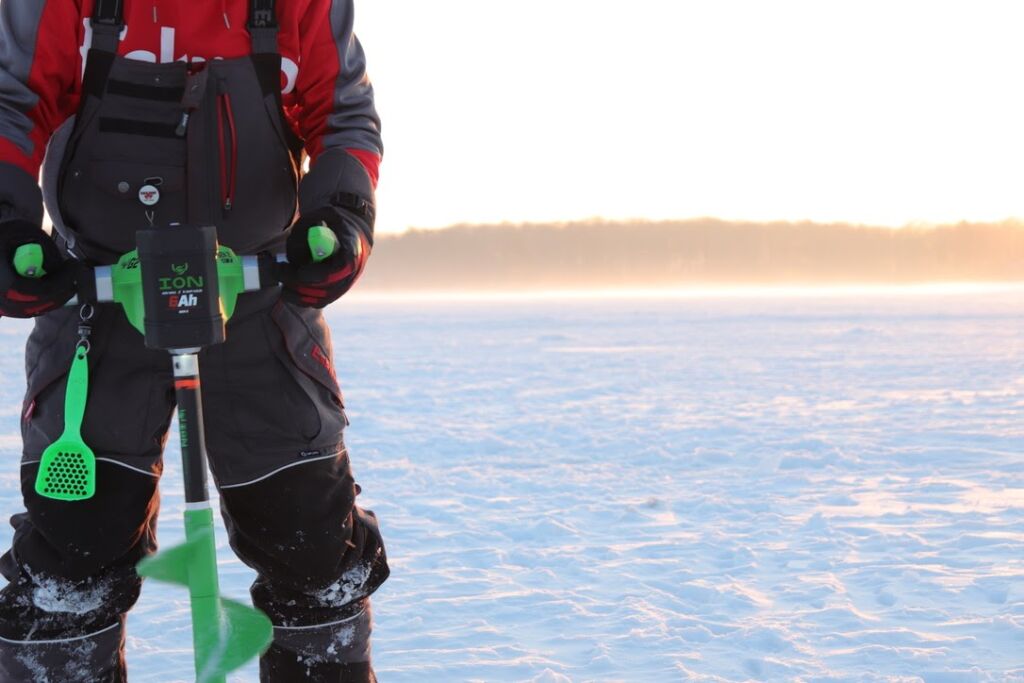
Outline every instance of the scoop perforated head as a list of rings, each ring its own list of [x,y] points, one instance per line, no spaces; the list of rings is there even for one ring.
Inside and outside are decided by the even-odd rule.
[[[91,498],[95,492],[95,459],[93,453],[84,443],[62,440],[50,445],[44,452],[36,482],[35,488],[38,495],[57,500],[73,501]]]

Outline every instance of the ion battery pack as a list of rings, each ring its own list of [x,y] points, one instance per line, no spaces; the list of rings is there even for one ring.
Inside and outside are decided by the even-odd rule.
[[[145,346],[155,349],[181,349],[203,347],[223,342],[225,337],[225,322],[220,303],[216,259],[217,246],[216,229],[212,226],[171,225],[163,228],[138,230],[137,245],[141,272],[145,314]]]

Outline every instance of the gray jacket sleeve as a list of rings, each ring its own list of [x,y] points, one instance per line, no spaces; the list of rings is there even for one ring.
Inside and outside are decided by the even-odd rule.
[[[47,141],[55,128],[73,112],[81,59],[78,52],[80,26],[79,3],[63,0],[1,0],[0,5],[0,203],[6,207],[0,213],[0,217],[14,215],[41,224],[43,212],[37,176]]]
[[[318,21],[311,17],[310,26],[317,26],[305,39],[299,76],[296,86],[301,107],[299,123],[311,161],[311,168],[300,184],[299,196],[300,212],[307,212],[329,206],[352,209],[338,203],[338,196],[354,195],[365,201],[371,209],[369,223],[371,231],[376,169],[383,152],[380,130],[380,120],[375,107],[373,87],[367,75],[365,54],[353,31],[353,0],[329,0],[329,14]]]

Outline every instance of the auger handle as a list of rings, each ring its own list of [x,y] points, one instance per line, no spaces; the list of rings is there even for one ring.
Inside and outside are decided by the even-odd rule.
[[[331,257],[337,250],[339,246],[338,239],[334,231],[322,223],[321,225],[312,226],[308,229],[307,238],[311,253],[314,262],[321,262]]]
[[[234,310],[238,294],[275,286],[280,283],[275,263],[284,263],[287,259],[284,253],[273,256],[267,254],[238,256],[228,247],[220,246],[217,254],[219,286],[226,319],[230,317]],[[118,263],[111,266],[98,266],[92,269],[96,302],[115,302],[121,304],[131,324],[144,333],[141,275],[136,250],[122,256]],[[335,232],[324,225],[310,227],[307,239],[314,263],[329,259],[338,249],[339,243]],[[34,267],[42,275],[42,251],[39,245],[23,245],[19,250],[34,246],[38,251],[38,258],[32,250],[26,250],[20,261],[28,268]],[[68,305],[76,305],[80,297],[70,300]]]
[[[249,292],[275,286],[280,282],[271,263],[287,263],[287,257],[283,252],[270,257],[268,254],[237,256],[231,249],[222,246],[218,251],[219,273],[223,281],[225,276],[239,278],[241,283],[241,288],[236,288],[236,292]],[[93,269],[95,284],[96,302],[111,302],[120,300],[115,293],[124,278],[113,275],[119,268],[123,271],[126,257],[129,263],[133,252],[129,252],[114,266],[98,266]],[[320,262],[329,258],[338,250],[339,242],[334,231],[323,225],[310,227],[308,241],[314,262]],[[39,248],[39,267],[41,270],[42,252]],[[23,245],[33,247],[38,249],[38,245]]]
[[[41,245],[33,243],[20,245],[16,250],[12,261],[16,271],[20,276],[30,278],[39,278],[45,275],[46,272],[43,267],[43,251]]]
[[[221,247],[218,253],[218,260],[223,267],[226,262],[239,263],[241,268],[219,268],[221,279],[225,275],[224,270],[229,271],[228,277],[241,278],[241,288],[230,286],[226,289],[238,292],[250,292],[280,284],[272,268],[268,268],[268,262],[287,263],[287,258],[284,252],[271,257],[264,255],[250,255],[238,257],[229,248]],[[114,266],[98,266],[92,269],[97,302],[124,301],[117,291],[123,288],[125,270],[123,262],[136,252],[129,252]],[[339,248],[339,241],[334,231],[324,224],[309,227],[307,240],[313,262],[321,262],[333,256]],[[43,268],[43,251],[39,244],[25,244],[16,249],[13,259],[16,272],[23,277],[38,278],[46,274]],[[67,305],[76,305],[79,297],[73,297]]]

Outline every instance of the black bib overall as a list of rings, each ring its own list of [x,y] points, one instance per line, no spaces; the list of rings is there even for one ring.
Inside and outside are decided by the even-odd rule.
[[[92,262],[109,263],[135,247],[134,230],[151,226],[160,227],[174,222],[217,225],[219,242],[245,254],[278,248],[296,213],[301,144],[283,119],[280,90],[281,62],[273,20],[258,26],[250,19],[251,55],[190,64],[183,62],[157,64],[127,59],[116,54],[122,19],[116,14],[92,18],[93,42],[88,53],[78,114],[48,151],[46,174],[54,173],[55,197],[47,195],[57,228],[75,256]],[[119,10],[119,3],[99,3],[100,12]]]

